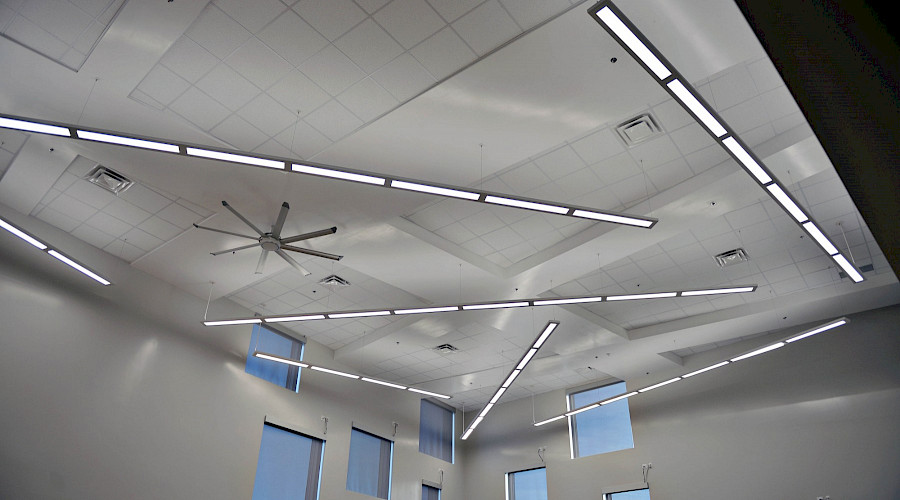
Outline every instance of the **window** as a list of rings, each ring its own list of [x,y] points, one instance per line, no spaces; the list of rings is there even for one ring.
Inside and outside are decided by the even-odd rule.
[[[258,324],[253,327],[245,370],[248,373],[296,392],[299,386],[300,368],[277,362],[253,357],[254,350],[297,360],[302,360],[304,343]]]
[[[547,490],[546,468],[537,468],[535,469],[507,473],[506,496],[507,500],[548,500]]]
[[[293,499],[314,500],[318,499],[320,473],[322,461],[323,441],[303,435],[266,422],[263,429],[252,500],[272,500]]]
[[[420,409],[420,424],[419,451],[448,462],[453,462],[454,427],[455,411],[433,402],[422,399]]]
[[[357,429],[353,428],[351,432],[349,462],[346,489],[352,491],[384,499],[390,499],[390,487],[393,443],[389,441]]]
[[[628,403],[627,398],[607,405],[574,415],[569,419],[571,454],[572,458],[581,457],[610,452],[634,447]],[[570,394],[567,403],[569,409],[577,408],[626,392],[624,381]]]
[[[422,485],[422,500],[440,500],[440,495],[441,489],[426,485]]]
[[[604,497],[604,500],[650,500],[649,489],[642,489],[611,493],[607,493]]]

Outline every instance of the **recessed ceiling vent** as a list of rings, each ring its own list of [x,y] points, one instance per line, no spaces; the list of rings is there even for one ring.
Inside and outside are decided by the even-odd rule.
[[[92,183],[117,195],[132,186],[135,183],[121,174],[101,165],[96,165],[84,178]]]
[[[343,287],[350,286],[350,282],[336,275],[331,275],[326,277],[319,281],[319,284],[323,285],[334,286],[341,286]]]
[[[451,354],[457,352],[459,349],[454,346],[450,344],[442,344],[433,348],[433,351],[443,354]]]
[[[616,131],[628,147],[632,147],[640,143],[648,140],[661,133],[661,130],[656,120],[649,114],[642,114],[617,126]]]
[[[720,267],[727,267],[750,260],[743,248],[739,248],[730,251],[724,252],[715,256],[716,261]]]

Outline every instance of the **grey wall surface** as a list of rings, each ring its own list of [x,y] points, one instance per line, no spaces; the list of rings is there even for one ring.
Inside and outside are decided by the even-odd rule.
[[[464,462],[466,499],[504,499],[504,473],[542,465],[536,449],[545,447],[549,499],[600,499],[602,490],[643,482],[641,464],[652,463],[649,480],[652,500],[783,499],[813,500],[828,495],[833,500],[900,499],[900,320],[900,306],[851,315],[851,324],[767,353],[629,399],[636,448],[571,460],[566,420],[532,428],[532,400],[524,399],[497,406],[466,443]],[[629,388],[638,388],[709,365],[762,344],[766,339],[759,338],[693,356],[681,370],[662,372],[626,382]],[[538,420],[565,412],[565,391],[556,391],[536,396],[534,410]],[[792,332],[788,331],[766,337],[774,339]]]

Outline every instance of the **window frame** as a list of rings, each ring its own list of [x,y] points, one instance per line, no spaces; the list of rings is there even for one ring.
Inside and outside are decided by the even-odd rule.
[[[319,443],[318,458],[318,466],[316,476],[315,496],[313,500],[318,500],[321,496],[321,489],[322,475],[324,464],[326,439],[325,439],[294,428],[278,421],[275,421],[267,417],[263,423],[263,432],[264,434],[266,426],[282,431]],[[263,436],[261,433],[260,438],[260,449],[257,460],[257,468],[254,474],[254,493],[256,490],[256,481],[259,473],[260,461],[263,445]],[[304,500],[310,500],[305,496],[309,491],[309,485],[307,482],[307,488],[303,495]],[[307,481],[310,476],[307,475]],[[253,493],[250,494],[252,499]]]
[[[259,323],[252,326],[247,358],[245,364],[245,372],[260,379],[291,391],[295,393],[299,393],[302,368],[295,366],[287,366],[289,376],[295,370],[297,376],[291,378],[291,383],[293,387],[288,387],[288,379],[286,378],[284,383],[277,383],[252,372],[248,371],[248,364],[252,359],[254,363],[259,363],[265,366],[273,366],[266,363],[274,363],[277,365],[283,365],[277,362],[254,357],[253,353],[259,350],[259,337],[264,331],[280,337],[293,343],[299,344],[299,354],[297,358],[290,356],[285,356],[300,362],[304,356],[307,342],[305,337],[301,338],[291,335],[271,326]],[[270,353],[274,354],[282,355],[278,353]],[[256,342],[253,341],[256,336]]]
[[[374,498],[381,498],[385,500],[390,500],[392,492],[393,466],[393,458],[395,442],[392,440],[381,436],[375,433],[369,431],[361,427],[355,423],[351,423],[350,441],[348,443],[348,450],[347,483],[345,487],[346,491],[352,491],[361,495],[370,496]],[[352,443],[352,439],[354,431],[370,437],[376,438],[384,442],[389,443],[390,447],[388,466],[387,483],[387,490],[386,497],[382,497],[378,496],[378,492],[374,495],[352,489],[349,487],[350,480],[352,452],[353,452]],[[380,489],[380,481],[375,490]],[[379,469],[382,467],[379,462]]]
[[[537,470],[544,470],[545,498],[549,498],[549,491],[548,493],[549,486],[547,481],[546,470],[547,469],[546,465],[539,465],[541,466],[532,467],[524,469],[506,472],[504,475],[505,483],[505,500],[515,500],[510,498],[510,481],[514,476],[515,474]]]
[[[442,457],[434,455],[422,450],[422,434],[423,426],[422,413],[421,409],[423,404],[430,404],[449,413],[451,421],[450,424],[449,443],[450,447],[450,457],[449,464],[455,464],[456,438],[456,410],[452,407],[444,403],[427,398],[422,398],[420,401],[419,438],[419,452],[443,461],[447,461]]]
[[[583,455],[579,453],[577,434],[577,418],[579,414],[568,416],[567,419],[570,449],[570,459],[582,458],[620,451],[634,448],[634,440],[633,429],[631,424],[630,407],[628,404],[628,397],[620,402],[627,406],[629,430],[631,437],[631,447],[623,448],[587,455]],[[567,411],[573,410],[573,399],[574,395],[619,384],[622,384],[623,390],[619,394],[624,394],[628,392],[626,382],[622,380],[612,379],[608,379],[599,383],[595,383],[580,386],[567,390],[566,395],[566,405]],[[585,414],[596,411],[609,411],[610,408],[599,407],[585,412]]]
[[[437,500],[440,500],[442,495],[442,488],[440,484],[436,483],[432,483],[431,481],[427,481],[423,479],[422,481],[423,499],[421,500],[425,500],[424,493],[426,488],[430,488],[437,491],[438,497],[437,495]]]
[[[621,486],[609,489],[605,488],[602,491],[602,500],[614,500],[615,495],[622,493],[627,493],[635,491],[647,491],[648,498],[650,495],[650,489],[648,483],[639,483],[625,486]]]

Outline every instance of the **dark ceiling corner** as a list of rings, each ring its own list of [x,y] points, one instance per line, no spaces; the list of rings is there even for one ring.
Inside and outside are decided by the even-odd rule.
[[[895,34],[885,24],[894,18],[885,7],[867,4],[858,0],[819,0],[799,2],[772,2],[768,0],[737,0],[737,4],[775,65],[813,129],[895,273],[900,276],[900,123],[900,52]]]

